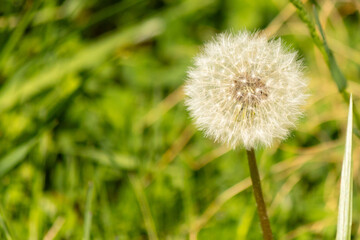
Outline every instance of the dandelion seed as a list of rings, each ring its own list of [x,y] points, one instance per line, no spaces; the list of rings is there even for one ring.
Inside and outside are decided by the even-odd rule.
[[[248,149],[264,146],[271,146],[275,140],[281,140],[287,137],[290,130],[294,127],[297,120],[302,114],[301,107],[307,99],[306,89],[307,81],[303,74],[302,60],[296,60],[296,52],[292,52],[281,45],[281,40],[270,40],[256,33],[251,33],[244,31],[237,34],[226,33],[218,35],[214,40],[206,44],[203,50],[195,59],[195,66],[189,70],[185,90],[187,107],[197,126],[208,136],[219,142],[226,144],[233,148],[241,145]]]

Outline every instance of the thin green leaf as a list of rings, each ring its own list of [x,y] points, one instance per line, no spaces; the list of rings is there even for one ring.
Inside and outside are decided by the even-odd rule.
[[[115,167],[121,169],[133,170],[137,167],[137,163],[135,159],[133,157],[116,153],[108,153],[98,149],[90,147],[85,147],[87,148],[79,148],[77,152],[77,155],[85,158],[90,159],[102,165],[111,167]]]
[[[360,138],[360,130],[359,132],[360,126],[360,115],[355,104],[353,102],[353,121],[356,127],[353,128],[353,132],[356,136]],[[342,96],[344,100],[347,104],[349,104],[350,96],[350,94],[346,91],[345,90],[342,94]]]
[[[90,238],[90,233],[92,217],[91,206],[92,206],[93,190],[93,183],[91,182],[89,182],[88,186],[86,202],[85,210],[84,229],[83,236],[83,240],[89,240]]]
[[[352,211],[353,191],[352,163],[352,126],[353,118],[352,111],[353,113],[352,95],[350,95],[349,111],[348,116],[348,121],[346,139],[345,151],[342,169],[341,176],[340,196],[339,201],[339,208],[337,229],[337,233],[336,240],[351,240]]]
[[[310,16],[306,10],[304,4],[299,0],[289,0],[297,9],[298,14],[300,18],[307,26],[314,43],[318,48],[322,54],[328,66],[332,76],[338,88],[339,92],[343,92],[346,88],[347,84],[347,81],[342,72],[339,68],[336,61],[334,56],[326,41],[325,35],[319,20],[316,8],[314,5],[313,9],[316,25],[318,26],[320,33],[322,37],[322,41],[316,32],[316,28]]]
[[[144,191],[144,187],[142,185],[141,181],[136,175],[130,174],[129,173],[129,178],[134,190],[141,211],[143,216],[145,227],[147,231],[148,237],[149,240],[157,240],[160,238],[158,238],[154,220],[151,214],[150,207]]]
[[[323,40],[321,40],[317,33],[315,25],[311,19],[311,17],[306,10],[304,4],[299,0],[289,0],[296,8],[298,14],[300,18],[307,26],[311,36],[314,43],[318,48],[322,54],[326,63],[327,64],[333,79],[337,86],[339,91],[343,95],[346,102],[348,101],[348,94],[346,91],[347,84],[347,80],[338,66],[334,56],[332,52],[327,43],[324,32],[319,20],[315,4],[313,8],[316,23],[318,27]],[[354,106],[354,115],[355,123],[358,129],[360,128],[360,116],[357,110],[356,106]],[[360,135],[358,131],[355,131],[356,136],[360,138]]]
[[[315,18],[315,21],[317,25],[323,40],[323,46],[327,55],[328,62],[327,63],[332,76],[332,77],[337,85],[339,92],[341,92],[345,90],[347,85],[347,81],[339,67],[333,54],[327,43],[325,35],[318,16],[317,10],[315,6],[313,6],[313,10]]]
[[[15,148],[2,158],[0,160],[0,177],[7,173],[8,172],[23,160],[28,153],[36,143],[38,138],[36,137],[27,142]]]
[[[353,131],[358,138],[360,138],[360,130],[357,128],[355,127],[354,126]]]
[[[6,223],[6,220],[2,211],[2,207],[0,210],[0,225],[4,233],[7,240],[12,240],[15,238],[13,238],[8,226]]]
[[[7,59],[10,55],[12,51],[18,44],[26,29],[30,24],[34,16],[36,8],[37,9],[38,8],[41,1],[35,1],[35,4],[32,4],[31,8],[26,11],[26,12],[20,21],[20,22],[6,43],[0,54],[0,67],[4,67],[3,66]]]

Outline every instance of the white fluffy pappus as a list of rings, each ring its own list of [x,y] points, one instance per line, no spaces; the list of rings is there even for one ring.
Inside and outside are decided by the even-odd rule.
[[[269,40],[258,33],[243,31],[236,34],[232,33],[225,33],[217,35],[214,39],[206,44],[200,54],[196,56],[194,66],[189,70],[185,88],[186,99],[185,103],[198,128],[204,131],[206,135],[218,142],[223,143],[233,148],[241,145],[248,149],[264,146],[268,147],[272,145],[275,140],[281,140],[286,138],[298,119],[302,114],[301,108],[307,98],[307,80],[303,73],[302,61],[298,59],[297,52],[291,51],[283,46],[280,39]]]

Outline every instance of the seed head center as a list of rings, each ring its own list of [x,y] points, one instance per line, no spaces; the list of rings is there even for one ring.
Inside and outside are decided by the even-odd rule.
[[[239,103],[243,106],[248,106],[253,107],[257,106],[260,102],[268,97],[268,90],[266,86],[262,80],[259,77],[247,75],[244,75],[239,77],[235,79],[232,85],[232,89],[231,93],[232,97],[235,101]]]

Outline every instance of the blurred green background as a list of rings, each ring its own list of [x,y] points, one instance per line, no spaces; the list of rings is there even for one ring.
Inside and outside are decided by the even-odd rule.
[[[251,190],[246,155],[243,149],[232,151],[209,140],[194,128],[183,104],[182,84],[186,78],[186,72],[201,45],[217,33],[227,30],[263,30],[269,37],[281,36],[286,44],[298,50],[305,61],[310,82],[310,98],[298,127],[285,142],[276,144],[270,149],[257,151],[264,191],[275,239],[334,239],[336,231],[337,207],[341,166],[344,149],[347,112],[348,107],[338,92],[323,58],[312,42],[306,27],[299,19],[293,6],[284,0],[160,0],[156,1],[136,0],[0,0],[0,239],[152,239],[261,239],[261,231]],[[307,2],[310,13],[313,2],[320,7],[319,16],[340,67],[349,81],[348,90],[354,94],[355,105],[360,95],[360,3],[356,0]],[[353,239],[360,239],[359,158],[360,154],[359,139],[354,136],[354,188]]]

